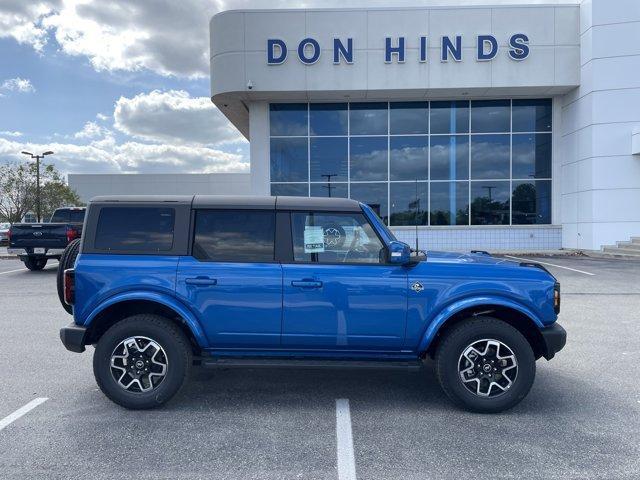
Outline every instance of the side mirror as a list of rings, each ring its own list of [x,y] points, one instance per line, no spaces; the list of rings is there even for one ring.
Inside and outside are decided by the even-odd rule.
[[[387,259],[389,263],[404,265],[410,262],[411,249],[408,245],[402,242],[396,241],[392,241],[388,246],[388,257]]]

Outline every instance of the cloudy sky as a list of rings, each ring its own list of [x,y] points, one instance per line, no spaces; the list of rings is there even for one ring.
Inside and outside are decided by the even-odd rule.
[[[1,0],[0,8],[0,161],[25,160],[18,152],[25,149],[34,152],[53,150],[56,154],[50,158],[63,173],[212,172],[248,171],[248,143],[209,100],[208,21],[219,10],[243,8],[366,6],[444,4],[449,2],[389,0],[108,0]]]

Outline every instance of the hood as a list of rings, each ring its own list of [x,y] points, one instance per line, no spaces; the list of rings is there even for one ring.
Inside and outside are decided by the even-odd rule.
[[[487,254],[479,253],[465,253],[453,252],[427,251],[427,263],[444,263],[467,264],[497,265],[501,264],[507,267],[519,267],[519,262],[509,260],[502,258],[497,258]]]

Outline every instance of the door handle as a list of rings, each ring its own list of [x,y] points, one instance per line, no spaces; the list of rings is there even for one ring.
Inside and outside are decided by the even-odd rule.
[[[294,287],[309,288],[321,288],[323,284],[323,282],[321,281],[309,280],[303,280],[299,281],[291,281],[291,285]]]
[[[217,280],[216,279],[208,278],[210,277],[198,276],[200,277],[191,278],[187,278],[185,279],[185,283],[189,285],[206,286],[213,286],[217,284]]]

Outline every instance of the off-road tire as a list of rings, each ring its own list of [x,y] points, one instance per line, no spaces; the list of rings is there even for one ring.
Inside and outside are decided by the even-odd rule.
[[[60,302],[62,306],[67,313],[72,314],[72,307],[64,302],[64,272],[66,269],[73,268],[78,255],[81,241],[80,239],[75,239],[67,245],[59,261],[56,283],[57,283],[57,291]]]
[[[511,408],[520,402],[528,393],[534,381],[536,368],[534,354],[528,341],[516,328],[498,319],[486,316],[479,316],[465,320],[448,331],[439,343],[435,356],[436,376],[445,394],[459,407],[475,412],[486,413],[497,413]],[[508,346],[512,351],[517,361],[517,374],[513,383],[504,393],[494,397],[481,397],[470,391],[460,377],[459,361],[463,351],[470,345],[483,339],[494,339]]]
[[[177,394],[189,376],[193,360],[191,347],[189,341],[179,327],[171,321],[161,316],[150,314],[138,314],[118,322],[108,329],[99,340],[94,353],[93,362],[94,373],[98,386],[107,397],[118,405],[128,409],[149,409],[157,407],[165,403]],[[158,343],[166,351],[167,369],[164,379],[150,392],[132,392],[124,389],[116,380],[111,372],[111,357],[114,350],[123,340],[136,336],[146,337]]]

